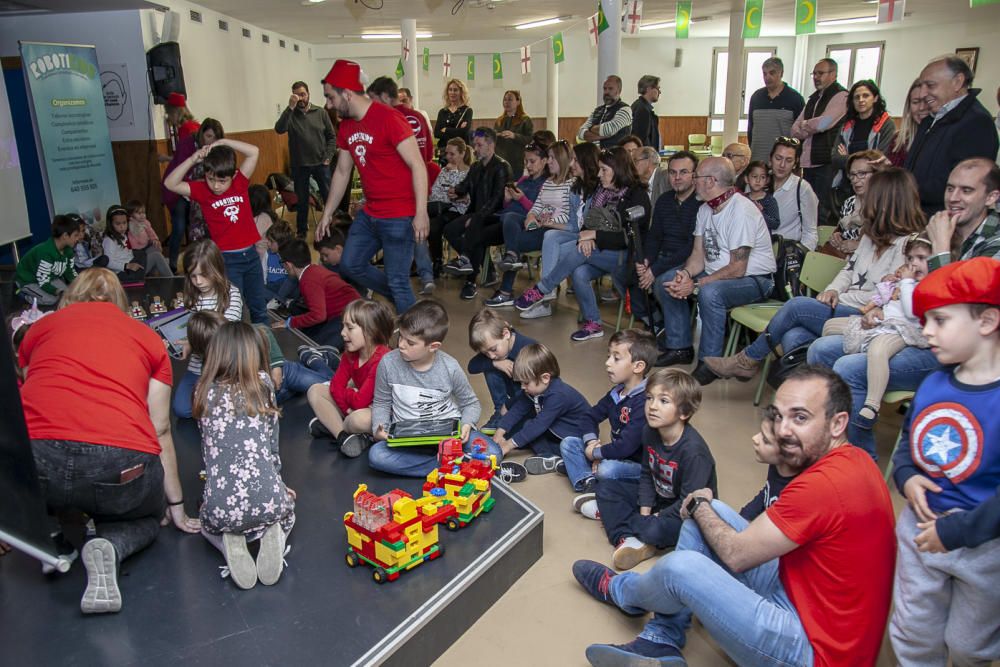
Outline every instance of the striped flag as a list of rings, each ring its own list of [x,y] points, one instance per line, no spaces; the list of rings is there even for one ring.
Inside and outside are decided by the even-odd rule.
[[[898,22],[902,22],[904,17],[905,5],[905,0],[879,0],[877,19],[878,24]]]
[[[451,61],[450,54],[445,53],[443,56],[442,67],[443,65],[443,77],[447,78],[451,76]]]
[[[531,73],[531,45],[521,46],[521,70],[523,76]]]
[[[598,14],[593,14],[588,20],[588,30],[593,46],[598,46],[599,36],[600,30],[598,20]]]
[[[624,32],[631,35],[638,34],[642,19],[643,8],[643,4],[642,0],[632,0],[628,4],[626,13],[624,17]]]

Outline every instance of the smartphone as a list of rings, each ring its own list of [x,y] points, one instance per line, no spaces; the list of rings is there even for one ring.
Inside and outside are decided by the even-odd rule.
[[[508,181],[505,186],[506,188],[511,189],[517,189],[517,185],[515,181]]]

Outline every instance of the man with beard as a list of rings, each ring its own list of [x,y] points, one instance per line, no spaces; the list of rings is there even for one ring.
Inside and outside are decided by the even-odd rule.
[[[785,487],[777,501],[749,524],[705,489],[691,493],[685,501],[684,522],[676,550],[663,557],[646,574],[620,573],[592,561],[576,561],[573,575],[592,596],[631,615],[655,614],[637,639],[623,646],[591,645],[586,654],[593,665],[654,664],[683,664],[682,651],[692,612],[733,661],[740,665],[781,664],[873,664],[877,659],[890,606],[895,558],[894,513],[886,486],[876,465],[865,451],[850,445],[845,437],[851,403],[847,385],[828,369],[805,365],[793,371],[777,391],[770,411],[783,464],[799,474]]]
[[[366,97],[360,67],[356,62],[338,59],[323,81],[327,106],[336,110],[342,119],[337,136],[339,151],[330,191],[322,217],[316,228],[317,241],[328,233],[334,211],[349,184],[352,160],[360,176],[365,204],[352,223],[341,260],[345,274],[365,287],[392,299],[399,314],[407,310],[415,301],[409,274],[415,244],[426,238],[429,226],[427,213],[428,177],[413,131],[401,114]],[[372,265],[370,261],[380,247],[383,251],[385,273]]]
[[[310,94],[306,82],[298,81],[292,84],[292,92],[287,106],[275,124],[275,131],[279,134],[288,133],[289,155],[295,194],[298,201],[296,212],[297,233],[300,238],[306,234],[308,222],[310,179],[315,179],[321,196],[325,200],[328,195],[329,184],[326,170],[337,150],[335,132],[329,117],[324,108],[310,103]]]
[[[631,132],[633,119],[631,107],[620,99],[622,84],[621,78],[615,75],[610,75],[603,84],[603,103],[597,107],[578,130],[577,137],[580,141],[597,142],[602,149],[608,149],[620,144],[625,137]]]

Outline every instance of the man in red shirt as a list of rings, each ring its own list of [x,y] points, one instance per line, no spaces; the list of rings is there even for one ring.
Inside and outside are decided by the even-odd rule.
[[[401,103],[397,84],[389,77],[383,76],[375,79],[367,88],[367,93],[370,99],[381,102],[402,114],[412,129],[423,159],[425,163],[433,161],[433,144],[431,131],[427,121],[422,114]]]
[[[894,514],[887,487],[869,454],[845,441],[852,397],[846,384],[829,369],[809,365],[797,368],[779,388],[769,411],[784,464],[799,472],[770,507],[749,524],[704,488],[689,495],[681,515],[685,520],[676,550],[660,559],[649,572],[621,574],[592,561],[578,561],[573,568],[577,580],[595,597],[630,614],[656,613],[637,639],[623,646],[591,645],[586,652],[591,664],[616,665],[643,657],[660,664],[681,663],[686,631],[693,612],[724,651],[739,665],[871,665],[876,662],[891,602],[895,554]]]
[[[308,312],[290,317],[284,321],[272,323],[272,328],[298,328],[319,345],[329,345],[339,350],[343,349],[342,327],[342,316],[348,304],[359,298],[359,294],[338,275],[322,266],[312,264],[309,247],[304,240],[292,239],[279,246],[279,256],[290,278],[297,278],[301,295]]]
[[[398,312],[405,312],[415,301],[409,275],[415,245],[426,238],[429,225],[426,207],[428,192],[427,173],[414,133],[403,116],[383,104],[375,103],[364,94],[360,66],[353,61],[337,60],[323,81],[328,108],[336,109],[342,119],[337,135],[339,151],[328,199],[316,232],[317,241],[327,233],[334,211],[344,194],[350,180],[352,161],[359,173],[365,200],[364,208],[355,216],[344,250],[342,261],[346,273],[362,285],[392,299]],[[369,262],[380,247],[383,251],[385,272],[381,271]]]

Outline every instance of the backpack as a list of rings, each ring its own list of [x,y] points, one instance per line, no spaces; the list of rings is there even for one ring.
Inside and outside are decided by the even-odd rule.
[[[807,296],[807,289],[801,284],[800,277],[802,265],[808,250],[801,242],[783,238],[779,235],[775,235],[771,238],[777,245],[775,257],[776,263],[776,268],[774,276],[774,287],[770,298],[781,301],[786,301],[795,296]],[[796,185],[796,200],[800,222],[802,221],[801,200],[801,179]]]

